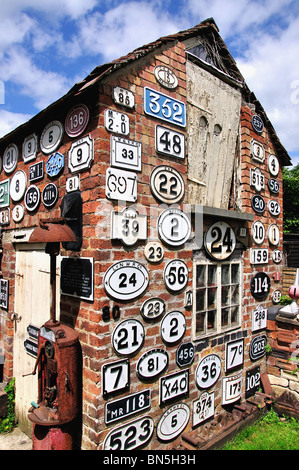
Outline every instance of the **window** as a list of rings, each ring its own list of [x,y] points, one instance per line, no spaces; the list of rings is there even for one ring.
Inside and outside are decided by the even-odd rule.
[[[194,266],[194,290],[195,294],[194,311],[194,323],[193,327],[194,337],[197,338],[201,336],[214,335],[241,325],[241,312],[242,266],[240,261],[223,263],[209,263],[205,262],[196,262]]]

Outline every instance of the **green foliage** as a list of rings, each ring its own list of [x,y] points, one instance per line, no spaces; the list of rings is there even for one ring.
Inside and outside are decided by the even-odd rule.
[[[231,441],[227,443],[221,450],[298,450],[299,446],[299,421],[294,418],[280,418],[272,408],[266,415],[253,425],[245,428]]]
[[[5,390],[6,394],[7,392],[7,413],[5,417],[0,419],[0,433],[7,433],[12,431],[15,426],[15,380],[14,378],[6,385]]]
[[[299,200],[298,196],[299,192],[299,164],[290,170],[285,168],[283,170],[283,227],[284,233],[299,233]]]
[[[288,305],[292,303],[292,299],[287,295],[282,295],[280,300],[279,303],[279,304],[284,305]]]

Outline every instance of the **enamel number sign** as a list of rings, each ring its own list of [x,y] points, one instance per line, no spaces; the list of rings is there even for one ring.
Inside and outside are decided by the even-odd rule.
[[[263,197],[257,194],[251,197],[251,205],[255,212],[259,213],[263,213],[265,210],[266,205]]]
[[[145,334],[143,325],[138,321],[134,319],[128,319],[120,323],[115,329],[112,336],[112,344],[116,352],[121,355],[131,355],[135,353],[140,349],[143,344]]]
[[[131,415],[135,414],[140,411],[147,409],[151,406],[151,390],[145,390],[140,392],[133,394],[105,404],[105,423],[107,424],[126,418]]]
[[[192,364],[194,360],[195,352],[195,348],[192,342],[188,342],[180,344],[176,352],[176,362],[179,367],[184,367],[184,366]]]
[[[193,404],[193,426],[195,426],[214,416],[214,392],[210,394],[208,392],[204,392],[200,395],[199,399],[194,401]]]
[[[46,163],[46,172],[50,177],[54,177],[57,176],[64,167],[64,155],[58,152],[56,152],[50,156]]]
[[[117,86],[113,90],[113,97],[114,101],[118,104],[126,107],[133,108],[135,104],[135,100],[134,95],[131,91]]]
[[[144,255],[149,262],[156,263],[160,262],[163,259],[164,255],[164,249],[161,243],[159,242],[150,242],[145,246],[144,251]]]
[[[129,385],[130,369],[129,360],[125,359],[120,361],[108,363],[103,365],[102,370],[102,393],[105,399],[111,394],[113,394],[116,392],[123,392],[129,389]]]
[[[250,169],[250,185],[252,186],[259,192],[263,189],[265,189],[265,177],[263,173],[261,172],[259,168],[253,168],[255,169]]]
[[[186,105],[181,101],[175,99],[169,96],[147,87],[144,87],[144,112],[151,116],[168,122],[185,128],[186,122]]]
[[[183,403],[179,403],[172,406],[165,411],[161,417],[157,425],[157,437],[162,441],[170,441],[174,439],[181,434],[187,425],[190,417],[190,411],[189,406]]]
[[[146,444],[151,438],[154,430],[154,422],[152,418],[148,416],[144,416],[138,419],[127,423],[111,430],[104,440],[103,450],[118,451],[135,449]]]
[[[226,372],[235,368],[242,365],[243,364],[244,354],[244,339],[239,339],[241,340],[237,340],[227,343],[226,344],[225,366],[225,369]]]
[[[33,134],[27,137],[26,137],[23,143],[22,149],[22,153],[23,161],[26,163],[36,158],[37,150],[37,138],[36,134]]]
[[[147,239],[147,216],[138,214],[138,213],[135,209],[131,207],[123,208],[123,211],[119,212],[112,211],[111,216],[111,239],[118,239],[122,240],[125,245],[130,246],[134,245],[138,240],[143,240]]]
[[[266,335],[262,335],[260,336],[254,337],[250,344],[249,355],[251,360],[254,361],[259,359],[264,356],[266,352],[265,347],[267,343],[267,339]]]
[[[8,174],[12,173],[15,169],[17,165],[19,152],[18,151],[18,147],[14,144],[10,144],[5,150],[3,156],[3,168],[6,174]]]
[[[160,406],[172,400],[177,400],[178,398],[182,398],[189,394],[189,371],[188,369],[160,378],[159,392],[160,390],[159,404]]]
[[[121,137],[111,136],[111,165],[122,168],[137,171],[141,171],[141,166],[142,162],[141,157],[141,152],[142,144],[139,142],[126,139]]]
[[[169,361],[167,352],[161,349],[151,349],[142,355],[138,361],[136,368],[136,372],[139,378],[147,380],[156,378],[160,374],[166,369],[168,365],[168,361]]]
[[[167,244],[173,246],[178,246],[183,244],[190,238],[191,232],[191,224],[188,216],[182,210],[178,209],[165,209],[160,215],[157,222],[159,238]]]
[[[155,320],[161,316],[165,311],[165,302],[161,299],[156,297],[152,297],[154,298],[147,299],[142,305],[140,309],[142,316],[147,320]]]
[[[279,172],[279,163],[278,159],[274,154],[270,154],[268,158],[268,167],[270,172],[272,176],[277,176]]]
[[[155,140],[156,150],[158,153],[172,157],[178,158],[183,160],[185,157],[185,136],[183,133],[158,125],[156,127],[156,133]]]
[[[213,386],[217,381],[220,375],[221,371],[221,361],[219,357],[215,354],[211,354],[204,357],[198,365],[195,374],[197,386],[202,389],[207,389]]]
[[[62,140],[63,134],[63,125],[58,121],[52,121],[45,127],[42,133],[40,140],[40,145],[41,149],[44,154],[49,154],[55,151],[59,146]]]
[[[103,282],[106,293],[113,298],[120,300],[132,300],[145,292],[149,282],[149,275],[147,270],[143,265],[138,262],[129,260],[125,260],[114,263],[110,268],[109,266],[104,276]]]
[[[44,188],[42,192],[42,200],[45,207],[50,208],[56,204],[58,197],[58,190],[57,186],[53,183],[48,183]]]
[[[256,244],[260,244],[259,245],[263,243],[265,238],[265,228],[263,223],[259,221],[254,221],[256,222],[253,222],[251,231],[253,240]]]
[[[128,135],[129,133],[129,118],[126,114],[115,111],[111,109],[106,109],[104,113],[104,119],[105,127],[107,131],[117,133],[117,134]]]
[[[161,336],[163,341],[167,344],[174,344],[181,340],[185,333],[186,327],[186,320],[184,314],[178,311],[174,311],[166,314],[163,318],[161,322]]]
[[[26,189],[27,179],[25,172],[21,170],[18,170],[12,177],[10,183],[10,196],[13,201],[16,202],[20,201],[23,197]]]
[[[106,196],[108,199],[125,201],[130,202],[135,202],[137,199],[137,177],[136,173],[131,172],[109,167],[106,172]]]
[[[264,124],[262,118],[258,115],[253,115],[251,119],[251,123],[254,130],[258,133],[262,133],[262,132],[264,128]]]
[[[163,86],[167,88],[172,89],[176,88],[178,84],[178,80],[175,74],[169,67],[163,65],[159,65],[155,67],[154,72],[156,78],[159,83]]]
[[[172,292],[178,292],[184,289],[188,282],[188,268],[185,262],[181,260],[176,259],[169,262],[166,266],[164,270],[164,281],[168,290]]]
[[[256,331],[267,327],[267,308],[263,307],[262,305],[258,305],[256,309],[252,311],[252,331]]]
[[[207,231],[205,237],[205,247],[207,251],[214,259],[221,260],[227,259],[233,252],[235,248],[236,244],[236,239],[235,234],[231,226],[225,222],[215,222]]]
[[[77,141],[73,142],[68,153],[68,167],[71,172],[75,172],[90,168],[92,164],[94,157],[94,150],[93,139],[88,135],[83,137]]]
[[[259,299],[264,297],[269,294],[271,285],[271,282],[269,277],[266,273],[260,272],[255,275],[251,280],[250,285],[251,293],[254,297]]]
[[[231,403],[236,401],[240,398],[241,394],[242,376],[242,371],[239,372],[239,373],[233,376],[228,377],[224,377],[222,380],[222,405],[230,404]]]
[[[182,199],[184,197],[185,191],[184,181],[180,173],[171,167],[167,166],[157,166],[151,173],[150,181],[150,185],[151,191],[155,198],[161,202],[168,204],[172,204],[179,203]]]
[[[38,206],[40,202],[40,191],[38,187],[34,185],[30,185],[32,186],[29,186],[25,193],[25,195],[24,200],[26,209],[31,212],[35,210]]]
[[[68,136],[72,137],[76,137],[80,135],[85,129],[88,123],[89,119],[89,110],[86,105],[82,104],[78,104],[73,107],[69,112],[65,120],[65,129]]]

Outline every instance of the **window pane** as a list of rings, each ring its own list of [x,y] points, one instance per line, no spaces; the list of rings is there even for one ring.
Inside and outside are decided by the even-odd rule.
[[[214,265],[209,265],[208,268],[208,277],[207,284],[210,286],[216,286],[216,270],[218,268]]]
[[[221,300],[222,306],[229,305],[230,303],[230,286],[223,286],[221,292],[222,292],[222,296]]]
[[[196,333],[204,333],[205,331],[205,313],[198,313],[196,316]]]
[[[223,308],[221,312],[221,326],[224,327],[229,325],[229,315],[230,309],[228,308]]]
[[[208,289],[208,303],[207,308],[209,309],[214,308],[215,310],[216,306],[216,298],[217,288],[215,287]]]
[[[196,311],[200,311],[205,309],[205,295],[206,289],[198,289],[196,292]]]
[[[205,284],[205,266],[198,265],[196,269],[196,287],[203,287]]]
[[[214,310],[208,312],[208,330],[215,329],[216,323],[215,324],[216,316],[216,311]]]
[[[231,325],[236,324],[238,323],[239,319],[239,306],[235,307],[232,307],[231,312]]]
[[[221,270],[221,282],[223,285],[226,284],[230,284],[230,265],[222,265]]]
[[[231,304],[238,304],[240,299],[239,298],[239,285],[234,285],[236,286],[232,286],[231,289],[232,294],[231,295]]]
[[[232,283],[239,283],[240,281],[240,266],[237,264],[232,264],[231,268],[232,274]]]

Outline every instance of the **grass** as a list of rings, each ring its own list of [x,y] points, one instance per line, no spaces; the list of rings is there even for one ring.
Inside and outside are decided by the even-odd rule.
[[[280,418],[272,408],[267,414],[254,424],[245,428],[231,441],[226,443],[222,450],[299,450],[299,421],[294,418]]]

